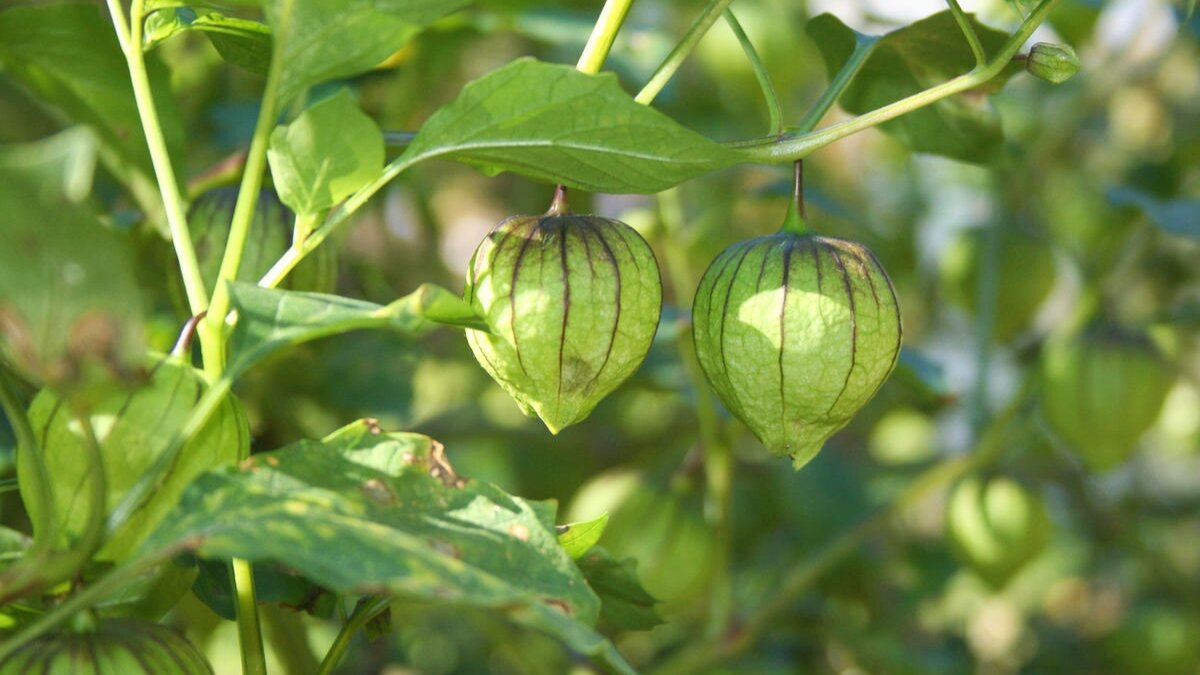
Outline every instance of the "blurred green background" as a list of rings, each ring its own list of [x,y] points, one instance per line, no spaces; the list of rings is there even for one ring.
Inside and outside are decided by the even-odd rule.
[[[774,596],[785,576],[891,500],[924,471],[972,449],[989,420],[1034,385],[1042,346],[1088,311],[1150,338],[1169,366],[1172,381],[1164,403],[1130,459],[1107,471],[1091,470],[1046,422],[1038,404],[1022,405],[1001,433],[1001,456],[987,474],[1011,477],[1045,506],[1045,543],[997,583],[947,535],[947,490],[936,490],[902,509],[790,604],[755,644],[723,667],[729,673],[1200,673],[1200,130],[1200,19],[1185,23],[1186,2],[1063,0],[1034,40],[1069,42],[1083,61],[1082,73],[1058,87],[1021,75],[988,100],[1001,117],[1006,139],[1001,159],[985,167],[914,153],[876,129],[840,141],[805,160],[810,223],[818,233],[859,240],[878,255],[901,296],[908,363],[803,472],[770,456],[738,421],[728,422],[735,455],[732,560],[735,621]],[[655,345],[641,370],[582,423],[552,438],[479,369],[460,333],[442,329],[416,344],[378,332],[347,334],[295,350],[253,371],[238,389],[250,416],[257,451],[325,434],[360,416],[378,417],[385,428],[424,432],[444,443],[458,472],[526,497],[559,501],[561,523],[612,514],[602,545],[620,558],[632,557],[667,623],[649,631],[610,631],[632,664],[648,669],[702,641],[720,554],[706,514],[696,407],[715,403],[687,377],[678,344],[696,284],[709,261],[734,241],[775,231],[788,205],[790,167],[740,167],[696,180],[659,197],[572,194],[573,208],[627,220],[652,242],[663,270],[668,304]],[[459,291],[468,257],[485,232],[509,214],[544,212],[552,189],[509,174],[491,179],[460,165],[434,161],[405,174],[338,236],[337,293],[385,304],[429,280]],[[602,3],[559,0],[492,0],[440,23],[377,70],[347,84],[384,129],[409,132],[471,80],[522,55],[573,64]],[[559,673],[589,669],[553,642],[487,613],[398,603],[387,635],[370,643],[360,637],[341,673]],[[859,31],[883,33],[945,8],[940,2],[737,0],[733,8],[762,55],[792,123],[826,85],[825,65],[803,29],[808,18],[828,10]],[[199,177],[241,149],[251,135],[262,81],[224,63],[204,37],[186,34],[161,46],[187,132],[187,172]],[[719,22],[655,104],[683,124],[723,141],[764,135],[766,111],[750,68],[728,27]],[[628,90],[636,91],[705,3],[640,0],[635,6],[608,62]],[[141,243],[145,292],[153,294],[155,348],[169,350],[183,318],[169,247],[152,234],[131,232]],[[62,130],[66,123],[0,70],[0,144],[29,142]],[[237,671],[235,628],[191,598],[170,617],[210,654],[218,674]],[[999,232],[994,318],[981,320],[977,284],[980,227]],[[271,625],[303,628],[318,654],[333,639],[335,623],[274,607]],[[94,192],[120,226],[136,206],[103,171]],[[984,22],[1005,29],[1014,25],[1019,2],[962,2]],[[24,527],[19,497],[10,489],[0,504],[5,525]],[[12,478],[12,440],[5,434],[3,476]]]

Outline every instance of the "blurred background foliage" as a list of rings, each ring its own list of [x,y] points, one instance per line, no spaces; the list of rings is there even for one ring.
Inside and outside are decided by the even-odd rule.
[[[1044,531],[1044,542],[1004,574],[974,563],[947,532],[948,489],[937,490],[895,512],[867,543],[843,556],[773,620],[759,641],[722,667],[733,673],[1200,673],[1200,109],[1200,20],[1186,21],[1187,4],[1153,0],[1063,0],[1034,40],[1069,42],[1083,61],[1082,73],[1058,87],[1021,75],[988,100],[1002,118],[1006,144],[999,160],[980,166],[914,153],[875,129],[835,143],[806,160],[810,221],[819,233],[862,241],[880,257],[901,297],[908,365],[801,473],[768,454],[739,422],[728,423],[736,459],[732,520],[734,622],[774,596],[785,576],[889,502],[926,469],[968,452],[997,413],[1016,408],[999,433],[999,455],[983,477],[1003,476],[1026,496],[996,493],[990,525],[1018,515]],[[419,431],[442,441],[458,472],[529,498],[559,500],[562,523],[612,515],[601,544],[618,558],[633,557],[666,622],[647,632],[606,627],[633,664],[648,669],[704,640],[710,590],[721,573],[719,544],[706,517],[697,407],[716,404],[694,386],[681,362],[679,340],[699,275],[724,246],[778,229],[790,194],[786,168],[746,166],[693,181],[656,198],[573,194],[573,208],[627,220],[653,243],[664,271],[669,307],[643,369],[584,421],[554,438],[519,409],[477,366],[461,334],[443,329],[416,343],[378,332],[351,333],[297,349],[253,371],[239,387],[259,451],[327,433],[360,416],[378,417],[385,428]],[[462,166],[434,161],[405,174],[338,236],[337,293],[385,304],[428,280],[459,290],[470,253],[487,230],[509,214],[544,212],[552,190],[510,174],[491,179]],[[366,111],[386,130],[411,131],[469,81],[523,55],[573,64],[601,3],[581,0],[484,0],[423,34],[376,70],[348,83]],[[1169,364],[1169,392],[1131,458],[1106,471],[1091,470],[1036,406],[1038,362],[1044,343],[1094,317],[1148,335]],[[360,638],[342,673],[558,673],[587,668],[551,640],[483,612],[400,603],[374,642]],[[186,133],[186,174],[195,188],[222,183],[220,166],[241,151],[252,131],[262,79],[224,64],[205,37],[185,34],[160,46]],[[825,65],[804,29],[808,18],[828,10],[859,31],[883,33],[945,8],[934,0],[738,0],[733,8],[765,61],[793,123],[826,85]],[[730,140],[763,135],[767,119],[753,74],[729,28],[720,22],[655,103],[665,113],[712,138]],[[137,205],[102,168],[91,197],[138,245],[154,348],[168,350],[184,318],[170,248],[157,233],[133,228]],[[637,2],[607,64],[631,92],[640,87],[704,2]],[[0,143],[24,144],[58,132],[69,124],[0,70]],[[268,610],[273,658],[303,664],[301,633],[318,652],[333,638],[333,622],[280,607]],[[171,615],[211,656],[218,673],[236,670],[236,632],[192,597]],[[0,429],[7,489],[0,505],[6,526],[27,527],[13,483],[12,437]],[[1020,2],[962,2],[990,26],[1012,27]],[[994,301],[979,291],[985,227],[998,234]]]

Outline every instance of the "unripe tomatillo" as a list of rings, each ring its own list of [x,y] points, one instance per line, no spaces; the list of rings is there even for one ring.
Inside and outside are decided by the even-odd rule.
[[[1036,43],[1032,47],[1026,59],[1025,66],[1026,71],[1038,78],[1054,84],[1060,84],[1071,78],[1080,70],[1081,64],[1073,49],[1069,45],[1049,43]]]
[[[796,207],[779,233],[734,244],[719,255],[704,274],[693,302],[693,335],[698,358],[710,384],[727,408],[742,420],[774,454],[791,457],[797,469],[812,459],[831,435],[846,425],[853,415],[871,399],[895,366],[901,343],[901,321],[896,294],[882,265],[866,247],[854,242],[808,233]]]
[[[1046,506],[1040,496],[1008,478],[998,477],[989,479],[973,476],[961,480],[952,490],[947,504],[946,523],[948,537],[956,555],[982,578],[994,587],[1002,587],[1017,571],[1041,552],[1049,541],[1052,525]]]
[[[80,630],[66,630],[44,636],[27,643],[0,664],[0,675],[211,675],[213,671],[201,653],[178,632],[165,626],[145,621],[126,619],[110,619]]]
[[[538,416],[553,434],[587,417],[597,404],[635,371],[646,356],[659,322],[663,287],[652,249],[636,231],[618,220],[571,213],[565,201],[565,190],[560,187],[549,211],[542,216],[514,216],[498,224],[481,243],[470,261],[464,297],[486,320],[491,331],[466,330],[469,343],[479,363],[514,398],[526,414]]]
[[[1110,327],[1097,327],[1086,331],[1081,336],[1051,340],[1044,348],[1040,362],[1041,409],[1050,428],[1072,446],[1086,465],[1092,470],[1103,471],[1113,468],[1129,458],[1138,439],[1156,421],[1175,378],[1165,360],[1148,338],[1143,335]]]

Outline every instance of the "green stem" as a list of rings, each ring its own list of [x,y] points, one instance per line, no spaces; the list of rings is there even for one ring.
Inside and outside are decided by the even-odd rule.
[[[858,549],[887,526],[894,516],[912,507],[933,492],[946,486],[962,476],[994,462],[1003,449],[1003,431],[1025,407],[1031,388],[1027,385],[1001,416],[997,418],[970,454],[938,463],[916,478],[894,499],[871,516],[829,543],[815,554],[790,570],[776,587],[769,600],[762,605],[741,626],[740,630],[729,640],[710,640],[684,652],[654,671],[655,675],[680,675],[714,670],[716,666],[746,652],[778,624],[779,617],[795,604],[812,585],[844,558]]]
[[[390,598],[384,597],[375,597],[361,600],[351,615],[345,622],[326,654],[316,675],[329,675],[336,667],[342,658],[355,634],[375,616],[389,606]]]
[[[624,21],[632,4],[632,0],[606,0],[605,4],[580,57],[577,63],[577,69],[582,72],[592,74],[599,72]]]
[[[1034,9],[991,61],[951,80],[841,123],[817,131],[739,142],[731,145],[739,150],[745,162],[779,163],[803,158],[820,148],[848,136],[936,102],[949,96],[975,88],[999,75],[1049,13],[1057,0],[1044,0]]]
[[[262,183],[270,134],[275,125],[279,90],[283,69],[283,61],[280,44],[277,40],[273,53],[256,124],[246,158],[228,237],[209,311],[201,330],[202,340],[206,333],[223,346],[223,338],[230,301],[227,282],[237,277]],[[205,370],[211,375],[218,375],[223,367],[224,353],[211,360],[205,357]],[[290,12],[279,12],[279,21],[283,23]],[[275,26],[278,35],[286,32],[282,26]]]
[[[278,658],[283,672],[299,675],[308,675],[316,672],[320,664],[311,646],[303,614],[281,606],[263,606],[262,613],[266,634],[275,654]]]
[[[714,564],[716,578],[710,589],[708,634],[719,637],[727,629],[733,608],[732,577],[732,547],[731,508],[734,465],[732,448],[723,436],[722,426],[716,404],[696,356],[690,325],[680,332],[677,342],[679,358],[696,399],[695,405],[701,446],[703,451],[706,486],[705,495],[705,516],[714,533],[717,549]],[[665,230],[661,242],[667,264],[667,269],[676,303],[682,305],[689,300],[695,286],[683,240],[683,215],[677,188],[661,192],[658,197],[660,215]]]
[[[724,18],[740,44],[752,68],[764,97],[767,108],[769,121],[769,134],[775,135],[783,132],[783,118],[781,106],[775,89],[763,61],[731,9],[726,9],[723,13]]]
[[[996,319],[1001,251],[1001,223],[994,222],[989,224],[984,233],[984,238],[978,285],[976,289],[975,346],[976,377],[968,406],[969,420],[974,434],[978,434],[988,418],[987,397],[993,333]]]
[[[983,66],[986,62],[986,55],[979,38],[971,23],[969,18],[961,8],[957,0],[946,0],[949,8],[955,20],[958,24],[969,46],[976,61],[976,66]]]
[[[683,38],[668,55],[635,98],[638,103],[649,104],[665,86],[715,22],[730,5],[733,0],[711,0],[701,14],[693,23]]]
[[[0,643],[0,663],[25,644],[65,621],[78,612],[93,607],[138,578],[150,569],[192,546],[196,542],[184,541],[164,549],[158,550],[130,560],[113,569],[106,575],[71,596],[61,604],[31,623],[16,635]]]
[[[31,494],[23,491],[22,498],[34,500],[33,509],[27,508],[32,521],[34,538],[27,555],[33,557],[52,548],[57,537],[55,511],[55,506],[52,498],[52,484],[45,461],[14,382],[4,364],[0,362],[0,406],[7,418],[15,436],[18,472],[30,471],[34,487]]]
[[[812,131],[845,91],[866,62],[878,41],[875,37],[858,35],[856,41],[855,48],[848,59],[835,75],[821,96],[814,104],[798,124],[791,130],[797,133],[804,134]]]
[[[233,559],[231,565],[233,585],[236,597],[235,607],[243,667],[243,675],[266,675],[266,663],[255,591],[252,566],[247,560]]]
[[[130,7],[130,16],[127,24],[120,0],[107,0],[115,31],[127,64],[137,108],[158,184],[173,245],[180,268],[191,314],[195,315],[208,309],[209,300],[192,242],[187,222],[185,202],[177,181],[157,112],[147,71],[143,49],[144,0],[133,0]],[[201,346],[206,356],[220,348],[210,340],[202,339]]]

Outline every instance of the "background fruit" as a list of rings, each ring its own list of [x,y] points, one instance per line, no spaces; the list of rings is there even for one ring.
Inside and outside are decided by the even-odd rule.
[[[1089,468],[1099,471],[1108,470],[1128,459],[1140,437],[1156,420],[1175,378],[1173,373],[1153,344],[1143,335],[1110,327],[1090,329],[1079,337],[1055,339],[1046,345],[1041,358],[1040,371],[1042,412],[1051,429],[1071,445]]]
[[[128,619],[111,619],[77,632],[67,631],[51,634],[29,642],[0,665],[0,675],[209,675],[213,672],[202,654],[181,635],[171,628],[150,622]]]
[[[875,393],[893,369],[901,346],[901,323],[896,295],[882,266],[866,248],[850,241],[783,232],[732,245],[717,257],[700,282],[693,305],[693,330],[697,355],[710,384],[727,407],[777,456],[791,456],[797,469],[817,454],[825,440],[844,425]]]
[[[1040,496],[1010,479],[1001,477],[989,479],[973,476],[960,481],[952,490],[947,506],[946,524],[948,537],[956,554],[982,578],[997,588],[1004,586],[1012,575],[1043,550],[1050,539],[1052,524],[1045,505]]]

